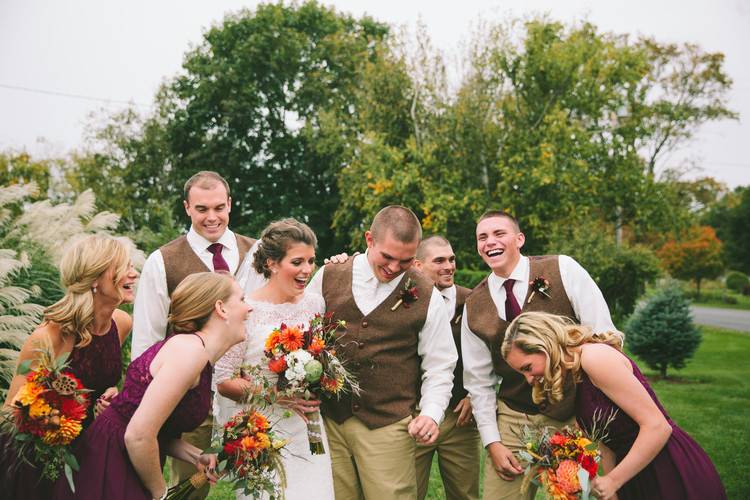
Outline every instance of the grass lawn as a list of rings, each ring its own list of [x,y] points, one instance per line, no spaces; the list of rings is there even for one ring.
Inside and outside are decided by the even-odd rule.
[[[747,480],[750,476],[750,425],[750,342],[750,336],[727,330],[703,327],[704,338],[701,347],[685,369],[670,373],[674,380],[654,380],[652,386],[672,418],[704,448],[716,465],[726,488],[730,499],[750,499],[750,485]],[[428,499],[445,499],[436,462],[433,462]],[[209,499],[231,499],[233,495],[226,486],[221,484],[213,489]],[[641,363],[641,367],[645,374],[653,379],[657,376]]]

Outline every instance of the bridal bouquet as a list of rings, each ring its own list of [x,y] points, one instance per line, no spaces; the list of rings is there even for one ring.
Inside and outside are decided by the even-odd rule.
[[[218,465],[217,471],[221,480],[231,483],[234,490],[242,489],[244,495],[259,496],[263,493],[267,493],[271,499],[280,499],[285,485],[285,474],[280,454],[287,442],[278,436],[265,416],[252,409],[237,412],[224,426],[219,447],[208,449],[207,453],[217,453]],[[206,475],[201,471],[168,491],[167,499],[182,499],[189,498],[193,491],[203,486],[207,480]],[[276,481],[276,475],[281,479]]]
[[[601,422],[586,433],[577,428],[566,427],[558,431],[550,432],[549,428],[533,429],[524,426],[522,440],[527,448],[519,453],[521,460],[526,463],[525,475],[522,490],[526,491],[531,483],[543,486],[546,498],[558,500],[588,499],[591,491],[590,482],[597,474],[601,458],[597,443],[606,437],[606,428],[613,418],[614,413],[605,419],[595,415],[594,422]]]
[[[84,388],[80,381],[67,370],[68,352],[55,359],[49,350],[39,349],[38,367],[34,370],[30,369],[31,359],[20,364],[17,374],[26,375],[26,381],[16,394],[9,409],[3,411],[2,431],[12,436],[16,444],[16,450],[21,460],[26,461],[29,456],[35,457],[35,461],[41,468],[41,473],[44,478],[54,482],[63,470],[72,491],[75,492],[72,473],[80,468],[69,446],[72,441],[81,433],[89,402],[87,395],[88,390]]]
[[[359,386],[356,379],[336,355],[336,332],[346,328],[345,321],[334,321],[332,312],[324,315],[317,314],[310,320],[308,329],[304,331],[302,326],[288,326],[283,324],[273,330],[266,340],[264,353],[269,360],[267,365],[271,371],[279,375],[277,386],[278,394],[292,397],[302,394],[306,399],[324,397],[338,397],[345,392],[359,394]],[[306,415],[308,419],[307,428],[311,454],[325,454],[322,439],[322,423],[319,410]]]

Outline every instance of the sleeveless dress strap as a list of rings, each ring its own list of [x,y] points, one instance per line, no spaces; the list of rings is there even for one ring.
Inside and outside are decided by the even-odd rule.
[[[192,332],[190,333],[198,337],[202,344],[205,349],[205,343],[201,336],[196,333],[198,332]]]

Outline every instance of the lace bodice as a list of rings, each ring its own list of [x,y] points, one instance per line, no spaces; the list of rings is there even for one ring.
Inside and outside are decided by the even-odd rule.
[[[178,438],[182,433],[195,429],[208,415],[211,404],[210,382],[211,378],[211,366],[208,362],[200,375],[200,380],[197,386],[188,390],[171,413],[163,425],[159,434],[159,438]],[[130,364],[127,371],[123,390],[114,400],[110,408],[126,420],[130,419],[140,404],[143,397],[153,378],[150,372],[151,363],[159,351],[173,336],[170,336],[152,346]]]
[[[219,384],[237,376],[242,365],[252,365],[265,364],[263,351],[266,339],[273,329],[284,323],[288,325],[303,325],[306,329],[310,319],[317,313],[324,314],[325,306],[322,296],[307,291],[299,302],[278,304],[253,300],[246,300],[253,308],[246,324],[246,340],[232,347],[216,364],[214,370],[214,388]],[[268,370],[269,377],[274,374]]]

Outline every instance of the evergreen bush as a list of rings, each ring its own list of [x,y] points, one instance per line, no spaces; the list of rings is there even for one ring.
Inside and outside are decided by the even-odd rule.
[[[749,283],[750,285],[750,280],[747,275],[741,272],[737,271],[730,271],[727,275],[725,280],[725,284],[727,288],[740,294]]]
[[[702,340],[701,332],[693,322],[689,308],[689,302],[676,282],[668,282],[666,286],[658,291],[641,307],[636,310],[626,325],[626,343],[632,353],[645,362],[651,369],[658,370],[662,377],[667,377],[667,367],[678,369],[683,368],[688,360],[694,355]]]

